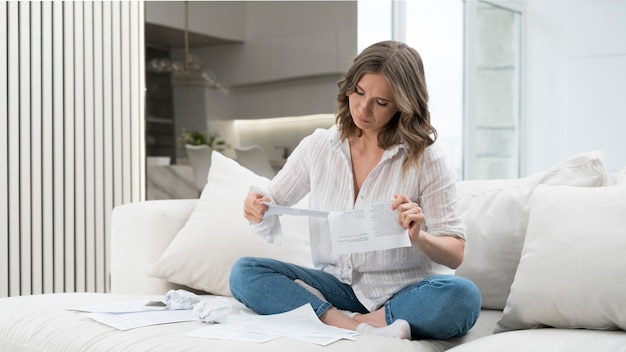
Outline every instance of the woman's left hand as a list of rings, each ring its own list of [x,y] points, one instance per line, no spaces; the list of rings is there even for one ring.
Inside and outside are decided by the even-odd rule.
[[[394,201],[391,208],[398,211],[398,219],[399,223],[403,228],[408,230],[411,241],[414,242],[418,240],[422,225],[425,221],[425,216],[421,208],[417,203],[413,202],[405,195],[400,195],[396,194],[394,197]]]
[[[395,194],[392,209],[398,211],[398,218],[399,222],[408,232],[411,242],[433,261],[455,269],[463,262],[465,242],[463,239],[457,237],[444,235],[440,236],[434,236],[421,229],[425,221],[425,216],[421,208],[417,203],[413,202],[405,195],[401,195]]]

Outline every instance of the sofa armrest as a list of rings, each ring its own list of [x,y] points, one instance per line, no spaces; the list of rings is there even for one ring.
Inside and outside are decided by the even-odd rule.
[[[165,281],[148,277],[146,273],[149,267],[158,260],[172,240],[183,226],[194,209],[197,199],[170,199],[166,200],[155,200],[125,204],[114,208],[111,217],[111,293],[120,294],[163,294],[175,286]]]

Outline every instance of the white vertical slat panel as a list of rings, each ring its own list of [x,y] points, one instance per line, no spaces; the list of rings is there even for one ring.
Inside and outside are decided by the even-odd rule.
[[[9,295],[9,247],[8,220],[9,216],[8,171],[8,146],[0,152],[0,297],[5,297]],[[8,67],[7,57],[8,53],[7,36],[7,25],[0,25],[0,56],[0,82],[8,82],[7,71],[9,71],[4,68]],[[8,90],[7,84],[0,84],[0,116],[4,116],[8,117]],[[0,122],[0,141],[8,141],[8,118],[3,118]],[[7,11],[8,3],[0,3],[0,18],[7,18],[6,24],[8,24],[8,16]]]
[[[64,236],[65,246],[65,291],[71,292],[75,290],[76,285],[75,278],[75,233],[76,229],[75,224],[75,173],[75,161],[74,157],[75,145],[75,112],[74,65],[74,11],[73,2],[65,2],[64,11],[64,55],[63,59],[64,67],[64,123],[64,144],[65,150],[64,157],[65,171],[64,175],[65,183],[64,208],[65,212],[65,232]]]
[[[111,136],[109,143],[112,147],[112,153],[113,161],[111,185],[112,189],[112,203],[110,208],[107,208],[107,217],[104,222],[109,226],[111,220],[110,215],[110,211],[113,207],[122,203],[122,174],[123,160],[122,156],[121,109],[121,98],[120,94],[121,88],[121,78],[120,17],[120,2],[111,2],[111,25],[110,29],[111,35],[111,51],[112,55],[111,62],[111,80],[112,90],[111,94],[112,108],[112,117],[110,122]],[[109,236],[105,236],[105,250],[107,254],[111,251]],[[108,254],[106,258],[107,262],[105,266],[109,267]],[[108,235],[110,232],[110,226],[106,231]]]
[[[31,158],[32,154],[30,134],[32,117],[31,112],[31,86],[30,15],[31,4],[27,2],[20,2],[19,12],[20,16],[20,22],[19,26],[20,54],[19,79],[20,83],[19,100],[19,123],[20,137],[19,149],[20,177],[19,181],[20,213],[20,277],[20,290],[22,294],[31,292],[32,268],[31,248],[32,244],[31,208],[32,204],[31,191],[32,178],[31,173]]]
[[[113,145],[115,142],[113,139],[113,80],[113,63],[111,59],[112,47],[112,14],[113,2],[103,2],[103,19],[102,23],[103,43],[103,101],[104,105],[103,126],[103,138],[104,144],[103,148],[104,168],[104,183],[105,187],[104,200],[104,220],[105,234],[103,243],[105,267],[109,268],[108,257],[110,252],[108,236],[110,232],[110,213],[113,208],[114,202],[113,165]]]
[[[19,147],[19,165],[20,172],[19,181],[20,215],[20,293],[31,293],[31,238],[32,234],[31,221],[31,166],[30,162],[31,152],[30,138],[31,122],[31,82],[30,67],[31,63],[30,42],[30,2],[20,2],[19,13],[19,42],[19,83]]]
[[[113,137],[112,141],[113,149],[113,160],[116,161],[113,168],[113,194],[114,205],[122,204],[123,199],[123,191],[124,187],[122,183],[123,177],[124,158],[122,151],[123,144],[122,121],[122,74],[121,39],[122,35],[121,30],[121,2],[112,2],[112,22],[111,26],[112,40],[112,79],[113,125]]]
[[[140,75],[138,91],[140,105],[138,115],[142,117],[136,120],[140,129],[135,137],[139,148],[138,163],[140,166],[140,171],[138,176],[139,193],[139,199],[144,200],[146,197],[146,186],[145,188],[146,172],[145,157],[146,153],[145,132],[145,106],[146,80],[145,73],[146,73],[145,64],[145,2],[138,2],[138,15],[139,19],[136,25],[139,29],[139,44],[138,49],[139,59],[138,57],[139,69],[138,74]]]
[[[52,2],[53,28],[53,104],[54,108],[53,115],[53,164],[54,188],[53,192],[54,202],[54,210],[53,214],[54,228],[54,292],[65,292],[65,245],[64,234],[66,233],[65,222],[65,209],[64,204],[65,186],[64,173],[65,169],[64,154],[64,140],[65,136],[64,129],[64,122],[65,118],[64,111],[64,63],[63,59],[64,49],[63,21],[64,17],[64,2]]]
[[[20,118],[19,113],[19,59],[19,2],[8,2],[7,26],[8,34],[7,40],[8,54],[8,91],[8,112],[7,116],[8,122],[8,177],[9,209],[8,224],[9,266],[9,295],[20,295],[20,207],[20,191],[19,182],[20,176],[19,149],[20,145],[19,134],[20,129],[19,122]]]
[[[85,267],[86,291],[91,292],[95,292],[96,287],[95,254],[95,223],[94,219],[95,211],[95,187],[94,183],[95,177],[94,144],[95,135],[94,126],[94,85],[93,46],[93,2],[84,2],[83,17],[84,77],[84,108],[85,126],[84,130],[85,190],[84,194],[85,208]]]
[[[96,132],[94,139],[95,185],[95,210],[95,248],[97,249],[95,254],[96,288],[96,292],[103,292],[105,289],[104,285],[106,268],[105,263],[105,246],[104,223],[105,211],[104,205],[105,201],[104,170],[104,137],[103,139],[104,123],[103,119],[104,113],[104,107],[103,100],[104,96],[103,51],[103,7],[102,2],[93,2],[94,9],[93,24],[94,31],[93,36],[93,57],[95,70],[94,73],[94,124]]]
[[[31,254],[31,294],[43,294],[43,242],[42,231],[43,227],[42,218],[42,156],[42,72],[41,68],[42,60],[42,43],[41,10],[41,2],[31,2],[30,27],[31,87],[30,91],[31,103],[31,129],[29,138],[31,145],[31,190],[32,194],[31,209],[31,231],[32,235]]]
[[[85,219],[86,215],[85,210],[85,119],[86,121],[84,102],[85,89],[84,72],[84,45],[83,41],[84,29],[84,25],[83,2],[72,2],[74,6],[73,55],[74,62],[73,66],[74,76],[74,146],[73,150],[74,166],[74,198],[75,202],[74,221],[75,226],[74,237],[74,251],[75,255],[74,266],[75,285],[74,290],[77,292],[84,292],[86,285],[86,268],[85,237],[86,229]]]
[[[144,113],[143,10],[143,2],[95,2],[91,3],[55,2],[2,2],[0,6],[0,18],[5,19],[0,27],[0,80],[5,83],[0,85],[0,143],[6,143],[0,154],[0,297],[53,292],[84,291],[106,292],[109,288],[108,267],[110,212],[118,203],[143,200],[144,149],[143,122]]]
[[[53,201],[54,191],[53,177],[54,173],[53,168],[53,112],[53,67],[51,58],[53,57],[52,38],[52,7],[51,2],[42,2],[41,30],[42,36],[42,57],[45,58],[42,62],[42,164],[42,226],[43,250],[42,254],[43,278],[43,293],[54,293],[54,205]]]
[[[140,2],[131,2],[130,15],[130,58],[131,72],[130,76],[131,92],[131,112],[132,116],[144,116],[144,97],[143,93],[145,85],[145,69],[140,52],[144,50],[145,46],[143,38],[143,13]],[[135,137],[144,133],[142,119],[133,118],[131,128],[131,142],[132,154],[131,164],[132,170],[131,174],[133,179],[143,179],[145,175],[144,168],[144,162],[142,157],[144,148],[143,139]],[[137,183],[133,183],[132,199],[143,199],[144,191],[143,187],[137,187]]]
[[[122,167],[121,180],[132,178],[132,169],[131,165],[132,155],[132,151],[130,147],[131,131],[131,104],[130,97],[131,87],[129,79],[126,80],[120,79],[121,105],[121,121],[120,125],[122,141],[121,145]],[[130,2],[120,2],[120,68],[121,78],[126,78],[130,78],[130,62],[131,58],[130,53]],[[122,195],[121,204],[129,203],[132,198],[130,182],[122,182]]]

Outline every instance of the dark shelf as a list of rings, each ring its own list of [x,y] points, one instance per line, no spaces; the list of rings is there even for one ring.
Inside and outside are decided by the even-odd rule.
[[[174,114],[173,91],[171,83],[171,75],[167,73],[146,72],[146,115],[145,119],[146,125],[146,156],[169,156],[172,163],[176,163],[176,137],[174,129],[175,121]],[[148,62],[154,58],[169,58],[170,54],[168,49],[148,46],[146,48],[146,61]]]

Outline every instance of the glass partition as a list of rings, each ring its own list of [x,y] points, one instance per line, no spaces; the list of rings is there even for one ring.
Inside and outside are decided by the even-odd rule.
[[[485,1],[465,2],[465,65],[464,156],[464,179],[516,178],[520,176],[520,150],[521,50],[522,16],[516,2],[503,2],[493,3]]]

